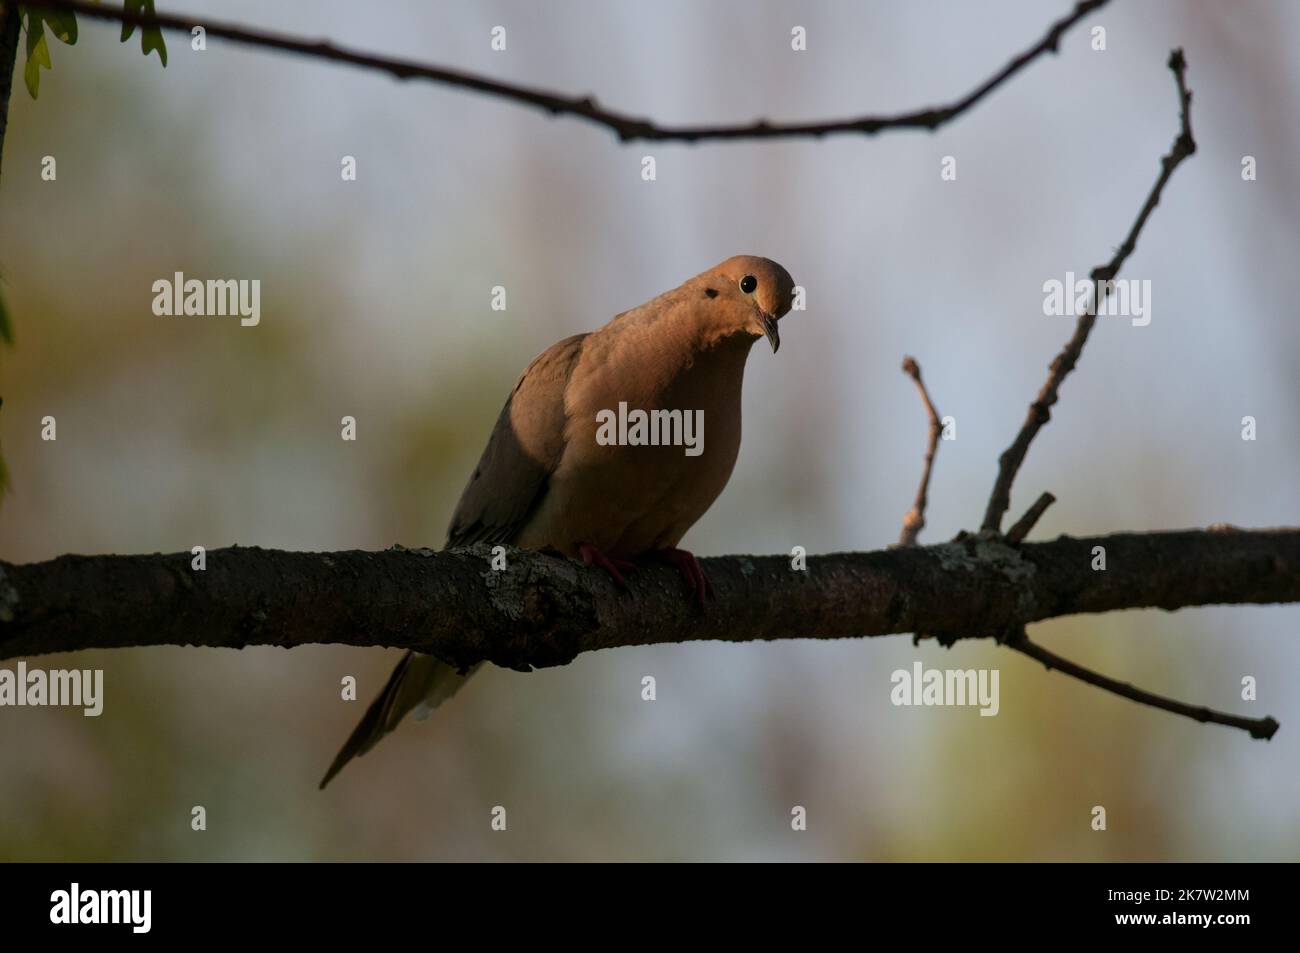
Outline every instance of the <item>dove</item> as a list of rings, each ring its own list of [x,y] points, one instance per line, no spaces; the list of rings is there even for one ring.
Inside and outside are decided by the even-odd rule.
[[[712,587],[694,555],[676,545],[722,492],[734,468],[741,440],[741,393],[744,369],[752,344],[765,337],[775,354],[780,345],[777,321],[791,310],[795,283],[784,267],[761,256],[735,256],[634,309],[619,314],[598,330],[569,337],[548,348],[525,369],[508,398],[452,516],[445,549],[484,543],[552,551],[602,568],[617,586],[627,588],[624,576],[642,558],[674,563],[685,580],[690,596],[702,606]],[[418,720],[452,696],[479,666],[462,673],[432,656],[407,651],[319,783],[322,789],[351,759],[368,751],[414,708]]]

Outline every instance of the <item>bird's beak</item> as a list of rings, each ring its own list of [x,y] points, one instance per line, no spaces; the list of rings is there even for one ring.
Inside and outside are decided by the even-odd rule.
[[[760,311],[759,317],[763,332],[771,345],[773,353],[777,352],[780,345],[780,341],[777,324],[777,319],[764,311]]]

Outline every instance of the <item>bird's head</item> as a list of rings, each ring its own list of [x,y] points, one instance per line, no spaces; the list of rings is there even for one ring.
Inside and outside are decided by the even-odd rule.
[[[705,288],[704,293],[726,310],[728,321],[736,325],[736,330],[767,338],[775,353],[781,344],[776,322],[792,308],[794,281],[786,269],[776,262],[762,257],[741,255],[730,258],[699,277]]]

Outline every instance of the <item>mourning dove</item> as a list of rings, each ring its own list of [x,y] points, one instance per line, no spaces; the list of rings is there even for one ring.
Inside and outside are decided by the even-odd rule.
[[[526,368],[505,405],[451,519],[446,548],[485,543],[554,550],[604,568],[620,586],[634,559],[653,555],[677,564],[696,599],[702,601],[710,585],[694,556],[676,545],[724,489],[736,461],[741,437],[741,385],[751,345],[765,335],[775,352],[779,346],[777,321],[791,309],[794,283],[784,267],[764,257],[736,256],[632,310],[620,314],[599,330],[566,338],[547,349]],[[451,696],[478,666],[463,674],[432,656],[407,652],[331,765],[320,785],[324,787],[351,758],[365,753],[414,707],[419,718]]]

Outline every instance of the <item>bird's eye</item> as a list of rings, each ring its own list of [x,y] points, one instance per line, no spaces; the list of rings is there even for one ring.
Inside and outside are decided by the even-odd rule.
[[[756,288],[758,283],[756,278],[752,275],[745,275],[741,280],[739,286],[743,293],[748,294],[753,293]]]

